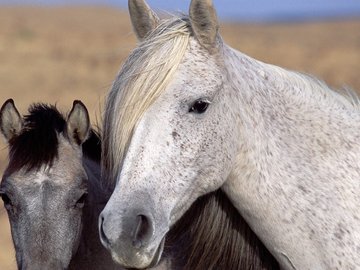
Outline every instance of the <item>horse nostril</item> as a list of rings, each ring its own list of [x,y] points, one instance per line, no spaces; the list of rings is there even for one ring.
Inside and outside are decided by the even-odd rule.
[[[110,242],[105,233],[103,229],[104,218],[102,215],[100,218],[100,227],[99,225],[100,236],[101,240],[107,245],[110,246]]]
[[[153,233],[153,229],[150,220],[144,215],[138,215],[136,218],[136,225],[133,237],[133,246],[136,248],[141,248],[151,237]]]

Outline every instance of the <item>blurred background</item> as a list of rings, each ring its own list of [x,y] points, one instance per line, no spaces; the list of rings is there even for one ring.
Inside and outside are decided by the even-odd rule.
[[[127,0],[84,1],[36,0],[0,0],[0,106],[7,98],[13,98],[20,112],[25,114],[29,105],[34,102],[56,103],[59,109],[64,112],[70,110],[73,99],[80,99],[87,105],[93,122],[101,121],[101,109],[107,92],[122,62],[136,43],[127,11]],[[360,0],[314,0],[310,1],[280,0],[214,0],[221,23],[220,31],[227,44],[259,60],[288,68],[310,73],[326,81],[331,87],[338,88],[346,86],[360,91]],[[7,270],[16,269],[16,265],[6,213],[0,201],[0,269]],[[148,0],[149,4],[160,13],[187,13],[190,0]],[[0,173],[2,174],[7,162],[7,149],[4,140],[0,140]]]

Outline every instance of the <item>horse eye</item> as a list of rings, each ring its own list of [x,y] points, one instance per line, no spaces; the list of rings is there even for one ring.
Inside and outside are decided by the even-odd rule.
[[[190,112],[192,112],[200,114],[204,113],[207,109],[210,103],[209,101],[205,100],[198,100],[196,101],[195,101],[189,111]]]
[[[87,198],[88,193],[86,191],[77,201],[75,205],[76,208],[83,208],[85,204],[85,202]]]
[[[11,205],[11,201],[10,199],[6,193],[0,193],[0,197],[1,197],[4,203],[5,208],[7,208],[11,207],[12,203]]]

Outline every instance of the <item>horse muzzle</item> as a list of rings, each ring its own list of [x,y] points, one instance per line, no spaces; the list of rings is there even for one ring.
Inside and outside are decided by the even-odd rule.
[[[161,257],[165,240],[165,234],[160,235],[156,234],[155,220],[147,209],[134,208],[123,211],[124,215],[120,215],[113,211],[108,211],[105,207],[99,218],[99,235],[102,243],[110,252],[114,261],[124,267],[141,269],[151,267],[157,265]]]

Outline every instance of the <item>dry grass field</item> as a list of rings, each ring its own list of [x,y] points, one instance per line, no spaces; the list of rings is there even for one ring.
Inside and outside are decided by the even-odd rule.
[[[101,109],[106,93],[122,62],[128,53],[135,46],[135,39],[132,33],[127,13],[114,9],[102,7],[64,7],[60,8],[22,7],[0,7],[0,104],[10,97],[14,99],[21,113],[25,113],[29,104],[40,101],[57,104],[60,109],[65,112],[69,110],[74,99],[81,99],[87,106],[91,114],[92,120],[101,119]],[[349,86],[360,91],[360,20],[321,22],[315,23],[255,25],[223,23],[220,31],[228,44],[260,60],[313,74],[326,81],[333,87]],[[10,270],[16,267],[6,214],[0,202],[0,270]],[[0,145],[0,173],[2,174],[6,161],[7,148],[2,139]]]

